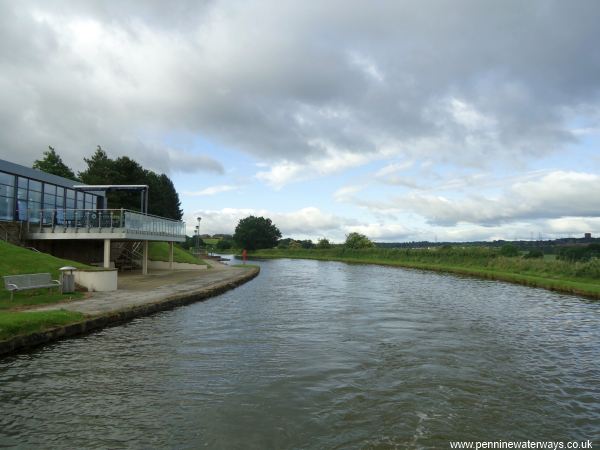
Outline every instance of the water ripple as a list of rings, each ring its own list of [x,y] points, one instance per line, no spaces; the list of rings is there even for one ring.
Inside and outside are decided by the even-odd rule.
[[[309,261],[263,261],[261,276],[244,286],[209,301],[154,315],[77,339],[60,342],[34,352],[0,360],[0,447],[50,448],[448,448],[448,440],[600,440],[600,304],[571,296],[497,282],[392,268]]]

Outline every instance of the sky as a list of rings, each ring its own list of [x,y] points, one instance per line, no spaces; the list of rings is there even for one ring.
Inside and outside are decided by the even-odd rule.
[[[315,2],[277,0],[118,1],[0,0],[0,158],[30,166],[50,144],[76,172],[100,144],[110,157],[129,156],[147,168],[169,175],[179,193],[190,236],[200,216],[202,233],[232,233],[239,220],[251,214],[270,217],[286,238],[343,240],[349,232],[362,232],[375,241],[450,241],[551,238],[600,234],[600,28],[600,2],[595,0],[563,1],[478,0],[360,1],[322,0]]]

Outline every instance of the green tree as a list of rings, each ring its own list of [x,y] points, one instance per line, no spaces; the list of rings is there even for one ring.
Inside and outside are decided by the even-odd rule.
[[[159,175],[154,172],[146,170],[145,175],[146,183],[142,184],[149,184],[149,213],[160,216],[179,220],[183,217],[183,213],[179,196],[170,178],[164,174]]]
[[[292,240],[289,244],[288,248],[294,250],[300,249],[303,248],[301,242],[296,240]]]
[[[281,237],[281,231],[272,223],[271,219],[262,217],[249,216],[241,219],[235,229],[234,240],[239,247],[249,250],[272,248],[276,246],[278,241]]]
[[[322,239],[319,239],[316,245],[316,248],[319,249],[327,249],[331,248],[331,244],[329,240],[325,238],[320,238]]]
[[[220,239],[216,244],[216,249],[220,251],[224,250],[228,250],[232,248],[233,244],[231,240],[225,239]]]
[[[79,173],[79,177],[83,183],[90,185],[116,184],[115,162],[109,158],[105,151],[98,145],[94,154],[89,158],[84,158],[84,161],[87,165],[87,169]]]
[[[78,180],[73,171],[65,164],[52,146],[48,146],[48,151],[43,152],[43,158],[34,161],[32,168],[40,170],[45,172],[76,181]]]
[[[161,174],[145,169],[133,159],[125,156],[120,157],[115,160],[111,159],[99,145],[92,158],[84,158],[88,168],[78,174],[84,183],[92,185],[113,184],[122,184],[149,185],[148,213],[181,221],[183,214],[179,197],[172,182],[167,175]],[[108,194],[108,207],[141,210],[140,192],[129,191],[115,191]]]
[[[356,232],[352,232],[346,236],[345,247],[353,249],[371,248],[376,245],[366,236],[362,234]]]
[[[284,238],[286,239],[281,239],[278,241],[277,248],[284,249],[290,248],[289,247],[290,243],[293,242],[293,239],[289,238]]]

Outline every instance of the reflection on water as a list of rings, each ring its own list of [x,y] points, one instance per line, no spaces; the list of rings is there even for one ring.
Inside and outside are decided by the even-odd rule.
[[[535,289],[494,282],[410,270],[325,262],[280,260],[261,262],[262,275],[242,287],[207,301],[141,319],[85,337],[56,343],[31,353],[0,360],[0,446],[72,448],[382,448],[393,447],[448,448],[448,440],[600,440],[600,303]]]

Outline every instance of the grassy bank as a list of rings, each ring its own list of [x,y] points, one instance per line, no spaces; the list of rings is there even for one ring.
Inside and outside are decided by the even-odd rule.
[[[83,314],[64,310],[56,311],[28,312],[7,312],[0,313],[0,340],[4,340],[9,339],[18,335],[24,335],[32,333],[39,332],[59,326],[75,323],[83,318]]]
[[[431,249],[389,249],[375,248],[358,250],[341,247],[334,247],[329,249],[272,249],[253,252],[250,256],[264,258],[297,258],[386,265],[447,272],[505,281],[596,298],[600,298],[600,261],[596,259],[586,262],[575,262],[541,259],[527,259],[520,257],[504,257],[499,255],[498,250],[489,248],[462,248],[458,247]]]
[[[34,306],[61,302],[84,297],[82,293],[60,294],[56,288],[31,290],[15,292],[14,299],[10,301],[10,294],[5,288],[2,280],[2,288],[0,292],[0,341],[18,335],[41,331],[58,326],[79,321],[83,315],[65,311],[39,312],[27,312],[23,310]],[[36,273],[50,273],[53,279],[58,279],[59,273],[58,268],[65,266],[73,266],[83,269],[95,270],[95,268],[76,262],[55,257],[51,255],[37,252],[0,241],[0,276]]]
[[[169,262],[169,244],[165,242],[151,242],[149,245],[149,260],[162,261]],[[188,252],[177,246],[174,246],[174,253],[173,251],[174,262],[182,263],[197,264],[201,265],[206,264],[206,262],[194,256]]]

